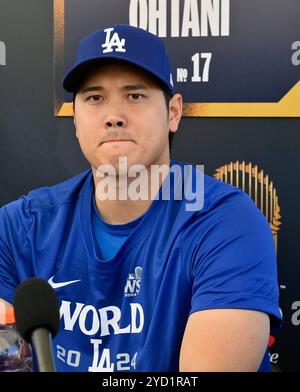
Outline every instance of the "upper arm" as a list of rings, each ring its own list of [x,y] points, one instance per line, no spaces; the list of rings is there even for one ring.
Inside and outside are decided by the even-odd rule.
[[[0,298],[4,299],[12,303],[13,293],[18,283],[17,272],[16,270],[17,250],[16,246],[20,237],[20,232],[16,233],[14,231],[11,227],[12,218],[7,215],[4,208],[1,208],[0,211]]]
[[[188,278],[192,286],[190,314],[211,309],[236,309],[255,310],[270,315],[271,327],[276,328],[280,325],[281,315],[279,305],[279,290],[278,286],[275,248],[271,230],[265,218],[251,200],[245,194],[236,194],[231,197],[219,202],[211,212],[206,214],[193,224],[183,239],[183,259],[187,260]]]
[[[270,321],[268,315],[258,311],[239,309],[214,309],[195,312],[190,315],[186,327],[181,347],[179,367],[180,371],[257,371],[265,354],[268,343],[270,331]]]

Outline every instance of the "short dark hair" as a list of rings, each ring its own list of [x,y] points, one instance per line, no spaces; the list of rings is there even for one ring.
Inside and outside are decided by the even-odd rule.
[[[173,96],[173,95],[165,85],[161,83],[158,79],[155,78],[155,79],[159,85],[162,91],[164,96],[167,109],[169,112],[169,103]],[[171,148],[174,136],[174,132],[170,132],[169,130],[169,149],[171,152]],[[73,110],[75,110],[75,99],[79,88],[77,88],[76,91],[73,92]]]

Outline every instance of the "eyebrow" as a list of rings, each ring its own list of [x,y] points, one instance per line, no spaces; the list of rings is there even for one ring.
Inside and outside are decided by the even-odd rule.
[[[149,88],[146,85],[142,84],[129,84],[131,85],[126,85],[121,88],[121,90],[126,91],[144,90]],[[90,87],[83,88],[82,91],[79,92],[84,94],[84,93],[96,91],[103,91],[105,87],[101,86],[88,86]]]

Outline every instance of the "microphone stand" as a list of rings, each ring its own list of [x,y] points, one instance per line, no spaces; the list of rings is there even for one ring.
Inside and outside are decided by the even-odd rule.
[[[52,351],[52,338],[50,333],[47,329],[43,328],[37,328],[32,332],[31,337],[32,346],[37,360],[37,364],[40,372],[56,372],[56,369]]]

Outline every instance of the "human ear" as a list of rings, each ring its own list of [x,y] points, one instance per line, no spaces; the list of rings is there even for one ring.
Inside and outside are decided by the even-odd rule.
[[[182,97],[180,94],[176,94],[170,99],[169,104],[169,128],[170,132],[176,132],[178,128],[182,115]]]

